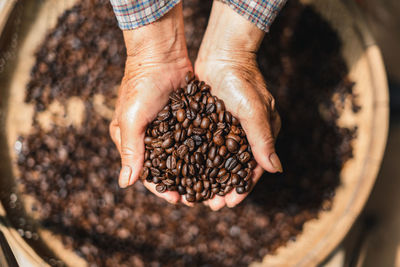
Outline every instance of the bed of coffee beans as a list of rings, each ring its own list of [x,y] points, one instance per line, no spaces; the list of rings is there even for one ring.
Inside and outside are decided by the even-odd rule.
[[[86,109],[85,120],[80,128],[56,126],[46,132],[36,123],[32,132],[20,138],[22,146],[18,157],[19,181],[24,194],[38,200],[32,207],[38,221],[43,227],[59,235],[65,247],[83,258],[92,266],[245,266],[275,251],[289,242],[295,242],[305,223],[331,208],[336,189],[340,182],[340,172],[344,163],[352,156],[352,141],[358,129],[337,126],[337,120],[343,109],[343,102],[349,100],[357,112],[357,98],[353,91],[353,84],[347,77],[347,69],[341,54],[341,43],[338,36],[326,22],[310,8],[294,0],[287,3],[260,47],[258,62],[282,118],[282,128],[275,146],[286,171],[281,174],[264,174],[247,198],[234,209],[224,208],[216,213],[199,203],[192,208],[181,205],[172,205],[155,196],[140,183],[126,189],[120,189],[117,183],[120,161],[119,154],[109,136],[108,129],[109,119],[102,117],[96,110],[93,103],[93,94],[101,94],[109,101],[105,103],[111,107],[124,69],[125,54],[122,33],[118,28],[108,0],[82,1],[61,16],[55,29],[50,32],[38,50],[25,101],[36,106],[38,114],[55,100],[64,103],[69,97],[78,96],[85,101]],[[206,26],[212,1],[184,0],[185,31],[190,55],[193,61]],[[11,218],[14,227],[28,239],[37,235],[33,226],[17,217]]]
[[[144,141],[145,145],[145,162],[140,179],[157,184],[156,190],[161,193],[167,191],[177,191],[189,202],[199,202],[212,198],[216,195],[223,196],[235,189],[237,193],[242,194],[249,191],[252,185],[252,171],[257,165],[253,157],[243,129],[240,124],[238,119],[225,109],[224,102],[211,94],[209,85],[196,79],[191,71],[185,77],[186,83],[185,87],[177,89],[171,93],[168,103],[163,110],[158,113],[157,117],[148,127]]]

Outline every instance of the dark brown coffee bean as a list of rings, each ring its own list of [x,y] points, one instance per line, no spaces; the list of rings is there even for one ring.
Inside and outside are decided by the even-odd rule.
[[[196,163],[201,164],[199,165],[203,165],[204,162],[204,158],[202,154],[198,152],[197,151],[194,155]]]
[[[178,188],[178,193],[181,195],[185,195],[186,193],[186,188],[183,186],[179,185]]]
[[[214,123],[218,123],[218,117],[216,113],[212,113],[210,116],[210,117]]]
[[[163,180],[163,183],[168,186],[176,184],[174,183],[176,182],[172,179],[168,179],[170,178]]]
[[[228,138],[227,140],[226,138],[225,144],[229,152],[234,153],[236,153],[239,149],[239,145],[234,139]]]
[[[211,103],[210,103],[206,105],[206,113],[209,114],[213,113],[216,109],[216,108],[215,104]]]
[[[193,109],[189,108],[186,110],[186,118],[190,120],[194,120],[195,119],[197,114],[196,113]]]
[[[242,152],[244,153],[239,154],[238,158],[240,162],[244,164],[248,162],[251,158],[250,154],[247,152]]]
[[[217,100],[215,104],[216,108],[216,112],[218,113],[225,110],[225,106],[222,100]]]
[[[174,134],[174,138],[175,142],[183,142],[185,140],[186,136],[186,130],[184,129],[178,129],[180,130],[176,130]]]
[[[148,167],[143,167],[142,171],[141,169],[140,178],[141,180],[145,180],[150,176],[150,172]]]
[[[186,93],[189,95],[193,95],[197,92],[198,88],[197,89],[197,84],[193,82],[192,82],[188,84],[186,88]]]
[[[174,155],[170,155],[167,159],[166,163],[166,167],[169,169],[171,169],[171,170],[176,168],[176,157]]]
[[[243,167],[241,164],[239,164],[230,172],[234,174],[241,170]]]
[[[148,168],[152,167],[152,163],[151,160],[146,160],[144,164],[144,166]]]
[[[208,128],[210,125],[210,119],[206,117],[204,117],[201,122],[200,127],[204,129],[208,129]]]
[[[158,158],[154,158],[152,161],[152,166],[156,168],[158,167],[160,163],[160,159]]]
[[[221,146],[218,150],[218,154],[223,157],[224,157],[228,154],[228,150],[227,150],[226,146],[222,145],[224,146]]]
[[[196,101],[191,101],[189,105],[191,109],[195,111],[196,112],[198,112],[200,108],[200,106],[198,102]]]
[[[229,185],[225,187],[224,192],[225,195],[229,193],[233,188],[233,187]]]
[[[225,168],[227,171],[231,171],[232,170],[237,166],[238,162],[236,159],[237,158],[231,157],[227,159],[225,163]]]
[[[165,149],[168,148],[169,148],[174,145],[174,139],[171,137],[167,139],[163,142],[161,147]]]
[[[147,145],[151,145],[152,144],[153,138],[149,136],[146,136],[144,139],[144,143]]]
[[[190,125],[191,121],[187,118],[183,121],[182,126],[183,128],[187,129]]]
[[[230,175],[231,174],[227,173],[222,176],[217,178],[216,180],[217,182],[222,184],[227,182],[230,177]]]
[[[225,114],[225,121],[230,124],[231,124],[232,120],[232,116],[230,112],[228,111],[226,111]]]
[[[203,191],[203,183],[200,179],[199,181],[197,181],[193,188],[197,193],[199,193]]]
[[[156,186],[156,190],[160,193],[164,193],[165,192],[167,188],[165,184],[161,183]]]
[[[185,195],[185,199],[189,202],[195,202],[196,198],[195,200],[195,195],[192,195],[188,193],[188,194]]]
[[[209,145],[208,143],[203,143],[201,146],[201,153],[206,154],[208,149]]]
[[[198,135],[204,135],[206,132],[206,130],[202,128],[193,128],[193,134]]]
[[[161,147],[163,142],[162,141],[162,140],[157,139],[153,139],[152,143],[151,144],[152,147],[155,148],[159,148]]]
[[[156,184],[160,183],[162,179],[160,178],[162,177],[158,177],[154,176],[153,178],[152,176],[152,182]]]
[[[247,163],[248,168],[253,169],[257,166],[257,162],[253,159],[251,160]]]
[[[181,172],[184,177],[187,177],[188,173],[188,167],[187,163],[183,163],[182,167],[182,171]]]
[[[176,119],[177,117],[178,122],[183,122],[186,118],[186,111],[183,109],[179,109],[176,114]]]
[[[221,169],[220,169],[217,175],[217,177],[221,177],[225,175],[227,172],[227,170],[223,168]]]
[[[213,138],[213,142],[217,145],[220,146],[224,144],[225,142],[225,138],[221,135],[223,134],[214,134]]]
[[[238,154],[240,154],[246,151],[247,151],[248,147],[249,146],[245,144],[241,146],[240,147],[240,148],[238,152]]]
[[[184,107],[184,102],[183,102],[179,100],[180,101],[175,102],[171,104],[171,108],[173,111],[177,111],[177,110],[185,108]]]
[[[197,114],[196,118],[193,122],[193,126],[195,127],[199,127],[201,124],[202,119],[200,114]]]
[[[188,71],[185,76],[185,80],[187,84],[194,80],[195,78],[195,76],[193,72],[189,71]]]
[[[232,133],[230,133],[225,137],[228,139],[232,139],[236,141],[238,143],[240,143],[242,140],[243,139],[239,136]]]
[[[193,135],[192,138],[194,141],[196,146],[198,146],[202,145],[203,140],[202,140],[201,136],[197,135]]]
[[[212,193],[217,194],[219,193],[220,189],[221,188],[216,187],[214,188],[212,188],[211,191]]]
[[[163,110],[158,113],[157,118],[158,120],[163,121],[167,120],[170,116],[170,114],[171,114],[169,110]]]
[[[181,158],[185,158],[183,157],[189,152],[189,148],[185,145],[182,145],[178,147],[177,152],[177,156]]]
[[[231,181],[233,185],[238,185],[240,182],[240,176],[237,174],[232,174],[231,177]]]
[[[214,167],[218,167],[223,161],[223,158],[220,156],[218,155],[214,158],[213,163]]]
[[[162,122],[161,122],[158,129],[160,133],[164,133],[168,131],[169,129],[169,127],[168,122],[164,122],[166,121]]]
[[[232,116],[232,125],[237,126],[239,125],[239,121],[236,117]]]
[[[236,192],[239,194],[244,194],[246,192],[244,187],[242,186],[238,186],[240,187],[236,187]]]
[[[214,160],[215,157],[217,153],[216,154],[217,148],[214,146],[212,146],[209,150],[208,154],[208,158],[211,160]]]

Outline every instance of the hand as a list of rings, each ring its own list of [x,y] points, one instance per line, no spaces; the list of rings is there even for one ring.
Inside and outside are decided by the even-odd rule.
[[[227,109],[240,120],[242,126],[245,131],[254,156],[258,164],[253,173],[253,185],[257,182],[263,173],[263,169],[271,173],[282,172],[282,167],[274,146],[276,137],[279,132],[281,124],[280,118],[275,108],[275,100],[268,91],[264,80],[258,68],[256,61],[256,53],[264,35],[262,31],[232,10],[225,4],[215,1],[209,23],[195,66],[195,70],[200,80],[203,80],[211,86],[212,93],[224,101]],[[223,197],[217,195],[204,203],[214,210],[218,210],[224,206],[233,207],[242,201],[248,194],[239,194],[234,190]]]
[[[192,71],[192,67],[188,58],[183,28],[182,7],[179,3],[171,11],[156,22],[131,31],[124,31],[124,38],[127,50],[127,58],[124,77],[118,92],[118,98],[110,128],[110,134],[120,153],[122,166],[119,177],[119,186],[124,188],[133,184],[138,180],[144,161],[144,136],[148,124],[154,120],[160,110],[167,104],[169,95],[173,89],[183,86],[184,78],[188,71]],[[177,203],[180,199],[178,192],[166,192],[161,194],[155,190],[155,184],[144,181],[144,185],[153,193],[171,203]]]

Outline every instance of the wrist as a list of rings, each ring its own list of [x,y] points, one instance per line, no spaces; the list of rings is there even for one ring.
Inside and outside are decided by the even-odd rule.
[[[265,33],[245,18],[236,12],[226,4],[219,1],[214,1],[207,29],[203,39],[198,58],[199,61],[205,61],[209,58],[232,59],[245,59],[254,58],[264,37]]]
[[[168,62],[172,62],[183,57],[187,57],[187,50],[184,32],[182,8],[182,4],[180,3],[158,20],[152,23],[133,30],[127,30],[123,31],[128,60],[140,62],[140,66],[147,64],[145,63],[157,62],[161,63]]]

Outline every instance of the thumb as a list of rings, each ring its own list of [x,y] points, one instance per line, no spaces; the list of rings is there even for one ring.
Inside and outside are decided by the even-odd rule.
[[[135,120],[131,118],[130,120],[121,123],[121,151],[120,149],[122,167],[120,172],[119,181],[120,188],[124,188],[133,184],[139,179],[140,172],[143,165],[144,159],[144,145],[143,141],[144,137],[144,127],[141,127]]]
[[[260,166],[265,170],[272,173],[279,172],[283,171],[281,163],[277,154],[275,150],[275,139],[268,118],[269,118],[268,114],[256,114],[250,119],[246,119],[242,121],[242,126],[245,131],[255,159]]]

